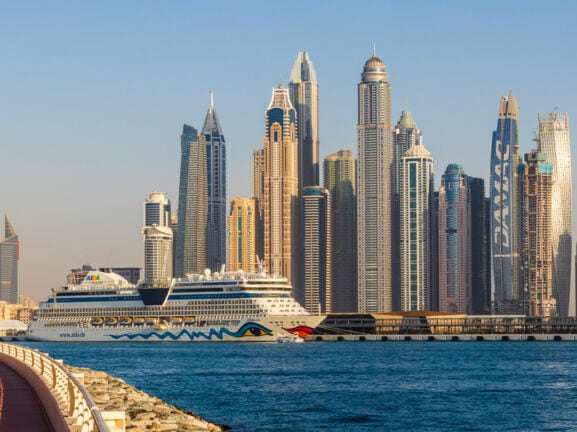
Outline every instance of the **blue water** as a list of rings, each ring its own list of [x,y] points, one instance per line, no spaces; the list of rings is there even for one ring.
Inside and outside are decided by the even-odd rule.
[[[275,431],[460,431],[577,431],[577,343],[567,342],[321,342],[298,344],[204,343],[117,343],[30,343],[26,344],[70,364],[105,371],[148,393],[212,422],[228,425],[234,432]]]

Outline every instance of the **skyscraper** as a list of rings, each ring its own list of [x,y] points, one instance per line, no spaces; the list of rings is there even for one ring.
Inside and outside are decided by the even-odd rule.
[[[20,249],[20,244],[18,236],[7,216],[5,216],[5,238],[0,241],[0,301],[4,301],[10,304],[18,304],[19,300],[19,271]]]
[[[207,171],[205,139],[204,135],[199,135],[196,128],[184,124],[181,139],[181,159],[179,193],[178,210],[178,226],[176,240],[175,277],[181,277],[188,273],[202,273],[206,267],[206,253],[208,214],[207,203]]]
[[[392,267],[393,287],[399,287],[401,283],[400,278],[400,201],[400,167],[401,159],[408,149],[413,145],[418,145],[422,144],[422,139],[421,132],[418,128],[409,111],[403,110],[400,118],[393,130],[393,151],[392,174],[392,235],[393,263]],[[400,307],[400,292],[394,289],[393,296],[393,309],[397,311]]]
[[[517,264],[520,256],[519,241],[514,239],[515,229],[519,223],[516,219],[517,213],[517,204],[514,200],[517,195],[515,191],[514,170],[519,162],[511,154],[518,155],[518,134],[517,130],[518,110],[516,100],[510,90],[508,97],[502,97],[500,103],[497,129],[492,136],[490,189],[491,205],[492,270],[493,276],[492,301],[492,311],[497,314],[518,313],[522,312],[520,278],[520,272]]]
[[[391,311],[393,307],[392,253],[392,236],[394,228],[392,224],[392,163],[393,159],[391,113],[391,90],[386,69],[382,60],[374,54],[366,61],[358,88],[358,117],[357,132],[358,154],[357,188],[358,266],[358,292],[359,312],[384,312]]]
[[[318,104],[318,84],[314,68],[307,52],[299,52],[290,74],[289,91],[291,102],[297,113],[298,162],[299,166],[299,193],[302,193],[302,187],[319,185],[319,127]]]
[[[263,208],[264,192],[264,149],[260,149],[258,150],[253,150],[253,158],[252,162],[253,168],[252,173],[253,197],[255,201],[255,252],[261,261],[264,257],[264,212]]]
[[[144,278],[146,283],[153,285],[157,284],[165,286],[170,282],[173,276],[173,232],[168,226],[153,225],[143,227],[142,232],[145,236],[144,245]]]
[[[553,280],[552,217],[552,194],[553,164],[547,163],[545,154],[534,151],[525,155],[525,164],[520,167],[520,171],[523,175],[521,182],[523,186],[524,217],[523,221],[524,245],[524,266],[525,278],[527,315],[547,317],[558,315],[556,301],[553,295]]]
[[[302,298],[296,298],[310,313],[331,313],[331,307],[331,228],[330,195],[327,189],[320,186],[309,186],[304,188],[302,192],[303,224],[303,249],[302,253],[304,262],[303,271],[304,275],[303,282]]]
[[[433,272],[432,263],[432,229],[434,225],[432,208],[433,204],[434,185],[433,176],[433,160],[430,154],[423,145],[415,144],[409,148],[400,161],[400,254],[400,308],[404,311],[429,310],[431,303],[431,293]]]
[[[207,240],[207,267],[213,271],[219,271],[221,266],[226,263],[226,243],[227,221],[226,209],[227,205],[226,194],[226,142],[214,107],[212,91],[210,104],[201,133],[205,136],[206,146],[208,215]]]
[[[491,282],[491,275],[489,262],[490,241],[488,236],[487,221],[488,202],[485,196],[485,182],[483,178],[476,178],[468,176],[468,181],[471,204],[471,247],[472,299],[472,314],[491,314],[491,294],[490,290]]]
[[[438,248],[439,260],[439,310],[456,313],[471,313],[472,306],[471,237],[471,205],[468,179],[461,165],[455,164],[450,164],[443,175],[439,192],[438,234],[439,238]]]
[[[271,101],[265,113],[263,218],[264,222],[264,260],[269,272],[285,275],[289,282],[299,282],[298,266],[300,213],[298,183],[298,148],[296,124],[296,112],[291,103],[287,89],[280,84],[278,88],[273,88]]]
[[[227,266],[230,271],[242,270],[246,272],[251,272],[255,271],[255,263],[256,259],[255,246],[255,235],[256,225],[255,221],[256,213],[254,199],[237,197],[231,201],[230,213],[228,219],[228,249]]]
[[[141,231],[144,236],[144,278],[147,283],[157,283],[164,284],[172,279],[174,262],[173,258],[174,244],[173,240],[174,236],[172,229],[170,228],[171,222],[171,211],[170,202],[165,192],[151,192],[148,199],[144,201],[144,226]]]
[[[163,226],[171,226],[171,204],[165,192],[154,191],[149,194],[149,198],[144,203],[144,226],[150,226],[154,225]]]
[[[569,126],[569,115],[554,112],[546,116],[538,116],[539,121],[538,150],[546,155],[546,161],[553,165],[552,183],[552,239],[553,261],[553,294],[557,302],[558,314],[563,317],[568,316],[570,308],[571,273],[572,269],[571,261],[572,251],[572,183]]]
[[[358,311],[357,288],[357,234],[356,181],[356,159],[350,150],[341,150],[324,158],[324,186],[329,192],[331,199],[331,236],[332,304],[331,308],[332,312],[354,312]]]

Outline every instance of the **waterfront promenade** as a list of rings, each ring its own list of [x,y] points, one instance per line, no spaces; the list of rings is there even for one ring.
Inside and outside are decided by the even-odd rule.
[[[118,379],[101,372],[67,366],[61,362],[35,350],[9,343],[0,343],[0,432],[28,431],[41,432],[118,432],[148,430],[155,430],[169,432],[220,432],[227,429],[205,421],[191,414],[182,411],[140,391]]]

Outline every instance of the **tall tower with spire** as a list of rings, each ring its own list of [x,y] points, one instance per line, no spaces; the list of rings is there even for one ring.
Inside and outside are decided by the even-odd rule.
[[[19,273],[20,245],[18,236],[7,216],[5,216],[5,238],[0,241],[0,301],[4,301],[10,304],[17,304],[19,301]]]
[[[214,106],[213,92],[210,96],[210,106],[206,116],[202,132],[205,138],[206,146],[208,215],[206,265],[213,271],[219,271],[221,266],[226,263],[227,204],[226,193],[226,143]]]
[[[272,97],[265,114],[264,165],[263,181],[264,185],[263,204],[264,236],[264,259],[266,266],[271,273],[281,274],[287,277],[290,282],[298,282],[298,256],[300,208],[299,204],[298,177],[298,148],[296,122],[296,112],[291,103],[288,90],[280,84],[277,88],[273,88]],[[294,293],[300,298],[300,292]]]
[[[288,85],[291,102],[296,111],[297,115],[298,156],[299,170],[299,194],[302,194],[302,188],[319,185],[319,145],[318,84],[316,74],[309,56],[307,52],[299,52],[290,75],[290,81]]]
[[[571,264],[572,248],[572,184],[571,161],[569,126],[569,115],[554,112],[546,116],[539,115],[538,119],[539,123],[538,148],[540,152],[545,153],[547,162],[553,165],[552,182],[552,231],[553,269],[553,294],[557,303],[558,314],[563,317],[568,316],[571,308],[569,304],[570,298],[572,268]]]
[[[492,134],[490,192],[492,276],[493,274],[492,295],[492,313],[497,314],[503,314],[522,313],[523,292],[521,288],[520,255],[520,239],[514,237],[519,234],[518,207],[518,195],[516,189],[515,175],[518,164],[518,133],[517,129],[518,111],[517,102],[510,90],[508,97],[502,97],[500,102],[497,129]]]
[[[393,310],[392,247],[393,226],[392,221],[392,168],[393,156],[391,114],[391,88],[384,62],[374,54],[365,62],[358,89],[358,113],[357,134],[358,156],[357,186],[358,190],[357,200],[358,254],[358,294],[359,312],[385,312]]]

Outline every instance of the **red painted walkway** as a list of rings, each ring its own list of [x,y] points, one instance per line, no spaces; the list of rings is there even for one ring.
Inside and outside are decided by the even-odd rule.
[[[53,430],[48,420],[42,404],[30,384],[26,381],[12,369],[6,365],[0,362],[0,432],[52,432]]]

